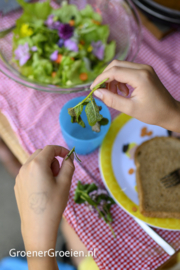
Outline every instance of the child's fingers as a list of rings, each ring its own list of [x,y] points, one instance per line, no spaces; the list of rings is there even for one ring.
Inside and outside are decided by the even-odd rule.
[[[122,83],[126,83],[130,85],[135,88],[138,85],[140,73],[139,73],[140,71],[136,69],[132,69],[120,67],[113,67],[99,75],[92,84],[90,88],[92,89],[95,86],[99,83],[100,83],[107,78],[109,78],[107,82],[109,83],[110,82],[114,80],[115,80]]]
[[[118,88],[122,94],[123,96],[127,97],[129,94],[129,89],[126,85],[126,84],[118,82]]]
[[[47,145],[39,154],[36,158],[35,158],[39,165],[40,166],[45,168],[45,169],[50,167],[55,157],[59,156],[60,157],[64,158],[69,152],[70,151],[65,148],[60,146],[54,145]]]
[[[54,177],[56,177],[59,173],[60,169],[60,165],[58,160],[55,158],[54,159],[51,165],[51,169]]]
[[[42,150],[43,149],[37,149],[27,160],[24,165],[28,163],[34,159]]]
[[[113,81],[109,83],[108,84],[108,88],[107,89],[114,93],[117,93],[117,85],[118,85],[117,81]]]
[[[75,168],[73,163],[73,159],[72,158],[68,158],[67,160],[64,159],[60,169],[59,173],[56,178],[57,187],[58,197],[60,198],[61,202],[61,208],[64,212],[65,206],[66,208],[68,198],[69,196],[69,192],[73,175]]]
[[[126,61],[114,60],[104,69],[103,73],[104,72],[108,70],[113,67],[121,67],[133,69],[144,69],[148,66],[147,65],[139,64],[131,62]]]
[[[118,89],[122,94],[122,95],[126,97],[127,95],[128,97],[129,91],[129,90],[127,86],[123,83],[117,82],[118,81],[113,81],[109,83],[108,82],[106,89],[107,89],[113,93],[117,94],[118,93]]]
[[[107,90],[108,89],[99,89],[95,91],[94,94],[98,97],[109,107],[111,107],[119,111],[121,111],[127,114],[129,114],[131,109],[132,102],[131,99],[126,98]]]
[[[67,189],[69,190],[72,178],[75,168],[73,161],[73,160],[74,159],[70,158],[66,160],[64,159],[60,170],[59,173],[56,178],[58,183],[60,184],[61,188],[61,190],[67,190]]]

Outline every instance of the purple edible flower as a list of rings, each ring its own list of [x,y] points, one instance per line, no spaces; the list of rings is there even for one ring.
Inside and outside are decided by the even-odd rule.
[[[59,39],[58,43],[57,43],[60,48],[64,45],[64,40],[63,39]]]
[[[54,21],[54,17],[56,16],[52,15],[49,15],[46,21],[45,20],[45,24],[48,28],[53,29],[54,29],[58,30],[61,24],[59,21]]]
[[[90,192],[89,196],[90,196],[92,200],[96,200],[97,196],[103,194],[108,195],[107,191],[100,188],[97,190],[92,191],[94,192]],[[85,202],[86,208],[88,210],[89,210],[98,216],[99,216],[99,214],[94,206],[88,204],[88,202]],[[105,203],[106,205],[106,201],[102,200],[101,201],[99,205],[98,204],[98,208],[100,211],[104,211],[103,207]]]
[[[52,61],[56,61],[58,57],[58,50],[54,51],[50,56],[50,58]]]
[[[68,39],[64,41],[64,46],[68,49],[75,52],[78,52],[78,47],[77,43],[73,40],[72,39]]]
[[[20,67],[21,66],[22,66],[28,61],[31,56],[31,54],[29,52],[29,47],[28,43],[23,44],[25,45],[19,45],[17,49],[16,49],[14,53],[15,53],[15,59],[18,60],[19,60]]]
[[[95,56],[100,60],[103,60],[104,56],[104,48],[105,50],[104,44],[100,41],[96,41],[98,42],[92,42],[91,44],[93,48],[93,51],[92,51]]]
[[[71,38],[73,34],[74,28],[68,24],[61,24],[59,28],[59,37],[66,40],[67,39]]]
[[[45,20],[45,25],[49,28],[51,28],[54,22],[53,18],[54,20],[54,15],[49,15],[46,21]]]
[[[31,49],[31,51],[35,52],[36,50],[37,52],[37,47],[36,46],[32,46]]]
[[[61,22],[57,21],[56,20],[53,24],[53,29],[59,30],[60,26],[61,26]]]

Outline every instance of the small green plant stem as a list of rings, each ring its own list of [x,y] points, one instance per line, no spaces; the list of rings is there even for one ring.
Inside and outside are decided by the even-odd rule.
[[[83,103],[97,90],[101,84],[105,83],[109,78],[104,79],[101,83],[100,83],[95,86],[92,90],[86,97],[85,99],[72,108],[70,109],[75,109],[75,108]]]
[[[80,197],[88,202],[87,199],[89,199],[89,195],[88,195],[84,192],[80,190],[77,192],[80,192],[82,195]],[[93,201],[91,198],[90,199]],[[94,204],[93,206],[95,206]]]
[[[65,160],[67,160],[75,150],[75,147],[73,147],[69,152],[66,157]]]
[[[116,237],[116,236],[114,231],[110,223],[111,222],[107,222],[107,223],[109,226],[112,233],[114,237],[115,239]]]
[[[81,162],[80,158],[77,156],[76,152],[74,152],[76,159],[80,162]]]
[[[75,155],[75,156],[80,163],[81,161],[78,157],[75,151],[75,147],[73,147],[69,152],[66,157],[65,160],[67,160],[71,155],[73,152]]]
[[[106,220],[99,209],[97,209],[99,208],[95,206],[95,208],[98,212],[99,214],[109,226],[112,233],[114,237],[115,239],[116,237],[115,233],[109,221]]]

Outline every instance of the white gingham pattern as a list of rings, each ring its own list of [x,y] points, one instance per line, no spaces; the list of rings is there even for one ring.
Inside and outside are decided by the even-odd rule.
[[[112,209],[112,213],[114,221],[112,225],[116,235],[114,239],[108,226],[94,214],[86,210],[84,206],[74,204],[73,199],[74,190],[79,179],[85,182],[89,182],[97,181],[102,184],[100,173],[98,167],[98,149],[95,152],[87,156],[81,156],[82,162],[82,167],[76,163],[76,170],[74,175],[68,204],[64,214],[66,218],[86,246],[88,250],[96,250],[97,257],[94,259],[101,270],[151,270],[155,269],[166,261],[169,257],[139,226],[129,215],[116,205]],[[56,144],[66,146],[61,134],[58,118],[62,106],[70,99],[77,96],[86,94],[74,94],[66,95],[50,94],[36,91],[20,85],[11,80],[4,75],[0,73],[0,108],[7,117],[25,149],[30,153],[34,152],[38,148],[42,148],[48,144]],[[162,81],[169,91],[176,99],[180,100],[180,33],[175,33],[162,41],[156,40],[147,30],[143,29],[143,40],[140,52],[135,62],[151,64],[153,66]],[[180,250],[180,232],[171,231],[156,229],[157,232],[177,250]],[[11,23],[12,15],[8,18],[0,19],[0,24],[2,28],[6,27]],[[112,118],[119,114],[111,109]],[[3,48],[3,40],[0,40],[0,47]]]

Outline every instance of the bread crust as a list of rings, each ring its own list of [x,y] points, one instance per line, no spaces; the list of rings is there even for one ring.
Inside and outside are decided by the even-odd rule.
[[[150,141],[157,140],[176,140],[178,144],[180,144],[180,140],[178,138],[172,137],[156,137],[142,143],[140,146],[138,146],[135,152],[134,159],[136,167],[136,181],[138,193],[139,203],[139,209],[141,213],[145,216],[149,217],[166,218],[173,218],[180,219],[180,212],[169,212],[161,211],[163,212],[155,211],[148,211],[145,209],[144,200],[144,195],[141,178],[140,177],[140,173],[141,165],[138,159],[138,153],[143,150],[144,145],[148,144]]]

